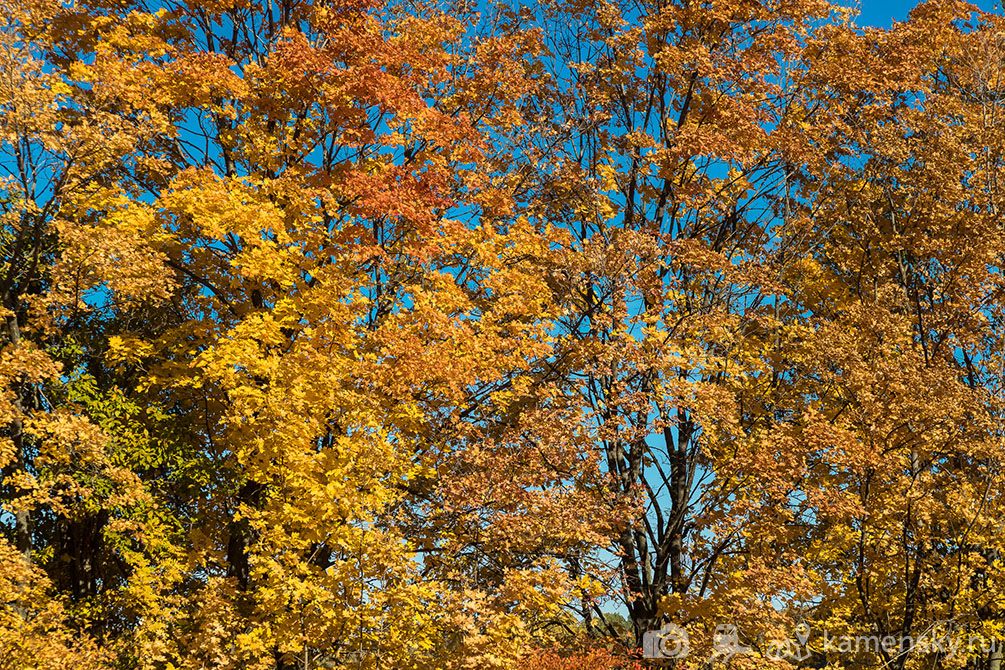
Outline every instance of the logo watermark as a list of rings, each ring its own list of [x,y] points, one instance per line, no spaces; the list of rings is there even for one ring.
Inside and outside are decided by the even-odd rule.
[[[727,661],[736,655],[748,653],[751,651],[750,647],[741,644],[739,638],[739,631],[735,625],[731,624],[719,624],[715,629],[713,636],[713,657],[721,657],[723,661]]]
[[[733,624],[720,624],[715,627],[712,639],[712,658],[727,661],[737,655],[756,654],[771,660],[798,662],[808,660],[814,653],[833,654],[858,654],[867,653],[900,656],[911,653],[937,653],[948,660],[963,652],[971,654],[1005,650],[1005,640],[973,634],[965,635],[952,630],[949,622],[940,622],[916,636],[904,636],[869,634],[857,635],[831,635],[827,630],[816,636],[806,623],[797,624],[793,636],[783,640],[774,640],[762,645],[747,645],[742,643],[739,629]],[[685,658],[690,652],[690,643],[687,631],[683,627],[671,623],[658,630],[649,631],[643,635],[643,655],[647,658]]]
[[[689,654],[690,650],[688,634],[684,628],[675,624],[668,623],[660,629],[646,632],[643,637],[643,656],[650,659],[673,658],[684,658]]]
[[[768,646],[765,656],[773,660],[786,660],[796,662],[808,660],[813,655],[808,645],[808,641],[811,635],[811,629],[807,624],[803,623],[796,626],[794,637],[781,641],[772,641]]]

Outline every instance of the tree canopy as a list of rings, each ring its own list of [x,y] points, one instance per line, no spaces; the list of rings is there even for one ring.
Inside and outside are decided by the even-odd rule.
[[[998,203],[1005,160],[1005,18],[954,0],[928,0],[888,30],[858,26],[853,10],[821,0],[553,0],[488,4],[359,0],[0,0],[0,670],[236,670],[699,667],[1000,668],[1005,627],[1005,221]],[[687,657],[640,659],[648,634],[669,622],[686,632]],[[827,647],[820,635],[896,640],[851,650]],[[743,654],[722,654],[722,623],[735,627]],[[775,653],[800,627],[805,655]],[[952,646],[904,646],[901,641],[939,634]]]

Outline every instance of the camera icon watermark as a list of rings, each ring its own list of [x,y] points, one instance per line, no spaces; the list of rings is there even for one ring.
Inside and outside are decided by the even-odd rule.
[[[643,657],[651,659],[684,658],[690,653],[689,637],[685,629],[673,623],[668,623],[658,630],[647,631],[643,636]]]

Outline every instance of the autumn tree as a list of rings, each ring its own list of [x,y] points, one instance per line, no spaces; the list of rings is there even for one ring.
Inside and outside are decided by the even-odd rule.
[[[569,372],[581,387],[591,429],[603,446],[615,500],[642,505],[639,517],[622,528],[614,543],[627,605],[639,639],[669,610],[694,620],[744,614],[752,621],[772,614],[764,594],[772,589],[800,589],[800,577],[784,559],[739,565],[726,558],[746,552],[753,511],[736,504],[758,467],[734,467],[757,425],[783,420],[786,385],[771,366],[772,350],[788,319],[782,278],[807,247],[795,207],[814,198],[795,166],[819,173],[835,155],[836,148],[813,142],[806,134],[815,110],[801,106],[809,72],[826,56],[813,52],[816,24],[844,16],[827,3],[592,3],[549,3],[539,15],[548,40],[553,88],[541,111],[540,145],[561,147],[530,208],[538,217],[555,222],[572,237],[572,311],[562,322],[564,348],[575,353],[576,367]]]
[[[570,545],[598,540],[598,469],[583,433],[565,430],[581,410],[542,378],[562,303],[554,298],[552,234],[512,215],[503,184],[515,171],[505,143],[522,125],[518,104],[537,87],[529,62],[538,47],[535,35],[505,28],[477,37],[472,15],[366,3],[286,4],[55,5],[14,15],[8,26],[11,106],[34,104],[8,143],[15,167],[27,142],[51,152],[47,172],[27,167],[10,188],[11,276],[21,281],[14,318],[32,340],[8,338],[9,435],[14,448],[5,480],[18,548],[45,567],[76,624],[104,637],[123,663],[147,667],[314,667],[320,663],[429,667],[505,665],[574,586],[561,563]],[[36,79],[41,96],[17,89]]]
[[[534,19],[545,27],[554,89],[540,111],[540,152],[560,147],[528,208],[570,232],[574,309],[563,323],[562,350],[575,352],[589,422],[604,447],[615,499],[638,501],[644,509],[613,539],[623,596],[639,637],[665,617],[692,626],[692,644],[708,651],[710,627],[722,620],[739,623],[757,655],[804,616],[835,630],[917,636],[941,617],[987,617],[971,602],[965,616],[948,604],[921,613],[921,591],[955,593],[978,581],[989,594],[995,549],[970,539],[995,512],[998,393],[977,380],[998,355],[950,343],[996,340],[998,229],[979,222],[994,212],[986,194],[995,182],[993,65],[993,29],[966,24],[973,9],[960,3],[927,3],[891,30],[859,29],[846,12],[822,3],[583,3],[546,5]],[[907,237],[905,202],[916,208],[914,237]],[[908,654],[880,659],[903,668]],[[925,315],[940,302],[952,315]],[[888,264],[871,275],[880,249]],[[895,525],[868,530],[882,518]],[[926,249],[905,249],[908,239]]]
[[[823,188],[832,193],[831,204],[817,211],[813,223],[819,243],[804,260],[793,294],[815,332],[792,346],[792,360],[826,361],[826,365],[800,365],[799,374],[809,380],[804,416],[784,431],[791,437],[816,433],[821,447],[807,453],[803,472],[806,497],[797,504],[802,525],[800,550],[816,567],[824,587],[817,617],[832,630],[870,630],[881,636],[948,635],[958,641],[984,639],[985,645],[965,643],[958,654],[879,650],[872,661],[898,668],[931,663],[996,668],[1002,657],[985,643],[1000,636],[1001,614],[998,598],[1001,548],[1001,230],[996,182],[1001,163],[996,84],[1001,64],[999,17],[981,16],[971,25],[966,7],[932,4],[915,9],[911,19],[887,36],[874,32],[850,38],[843,48],[865,62],[887,51],[886,66],[864,91],[832,86],[848,102],[850,123],[839,130],[855,158],[835,167]]]

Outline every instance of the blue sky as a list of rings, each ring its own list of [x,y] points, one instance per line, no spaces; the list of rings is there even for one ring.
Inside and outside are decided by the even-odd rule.
[[[860,0],[861,13],[858,20],[859,25],[879,27],[889,27],[893,20],[904,20],[911,9],[920,3],[916,0]],[[984,11],[992,11],[999,3],[995,0],[969,0],[969,2]]]

